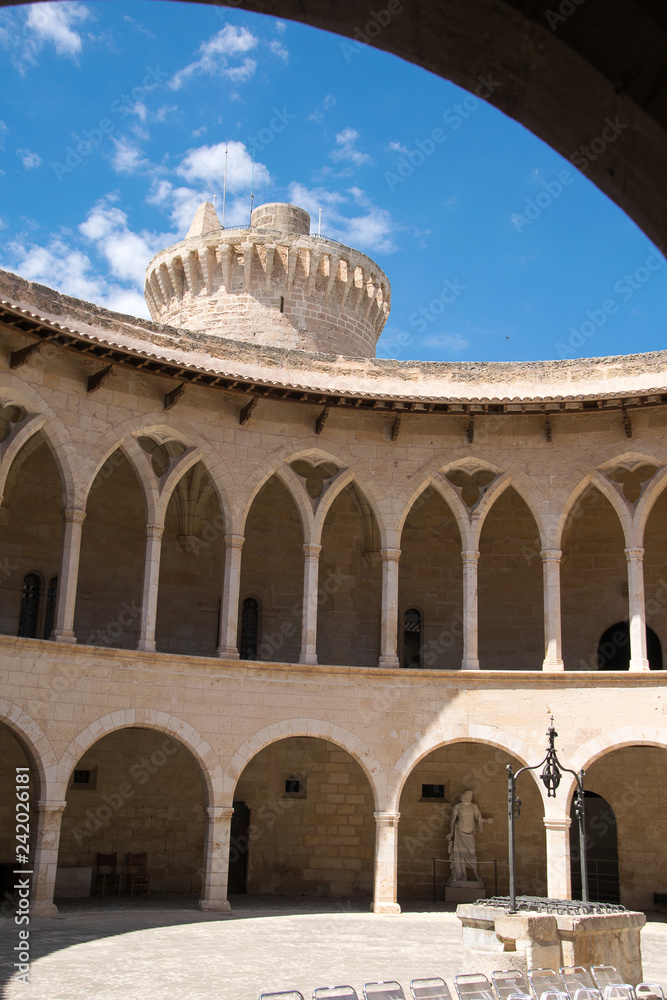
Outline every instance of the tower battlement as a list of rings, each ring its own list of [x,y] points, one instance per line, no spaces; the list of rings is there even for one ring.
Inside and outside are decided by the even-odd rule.
[[[185,239],[155,255],[146,271],[145,297],[154,321],[220,338],[249,341],[258,344],[361,357],[375,357],[375,347],[390,312],[390,282],[372,258],[335,241],[310,234],[310,217],[305,210],[290,204],[272,203],[253,210],[250,228],[223,230],[213,205],[205,202],[199,209]]]

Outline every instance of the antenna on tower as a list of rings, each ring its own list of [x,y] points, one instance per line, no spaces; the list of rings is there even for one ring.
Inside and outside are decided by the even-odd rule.
[[[251,193],[250,204],[251,218],[252,216],[254,197],[253,186],[254,188],[254,175],[255,153],[255,147],[253,144],[252,172],[251,175]]]
[[[223,191],[222,223],[222,229],[226,228],[225,227],[225,218],[226,196],[227,169],[228,153],[228,142],[227,140],[225,151],[225,166],[224,170]]]

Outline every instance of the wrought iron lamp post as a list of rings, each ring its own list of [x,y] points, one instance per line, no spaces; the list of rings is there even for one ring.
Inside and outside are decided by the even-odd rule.
[[[540,777],[547,790],[548,797],[555,797],[563,773],[568,773],[574,776],[577,782],[577,790],[575,794],[575,812],[578,821],[582,894],[582,902],[588,903],[588,888],[586,854],[585,814],[583,781],[585,772],[582,768],[578,774],[573,770],[562,766],[558,759],[554,743],[555,739],[558,735],[554,728],[552,715],[550,726],[546,734],[549,740],[545,756],[542,761],[532,767],[524,766],[514,773],[511,765],[507,764],[508,780],[509,863],[509,913],[516,913],[515,842],[515,819],[519,817],[521,803],[516,794],[516,781],[523,772],[536,770],[543,767]]]

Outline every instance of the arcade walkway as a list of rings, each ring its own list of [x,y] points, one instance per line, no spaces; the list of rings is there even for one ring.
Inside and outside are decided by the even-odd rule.
[[[308,1000],[314,986],[348,983],[360,992],[364,981],[396,978],[407,988],[411,978],[439,973],[449,981],[463,969],[458,919],[453,912],[419,912],[420,900],[400,916],[372,915],[363,903],[306,902],[274,897],[236,897],[232,916],[197,912],[195,900],[180,896],[158,901],[163,908],[129,907],[124,902],[62,907],[60,919],[43,918],[33,921],[31,939],[35,954],[29,986],[7,982],[17,929],[6,919],[0,928],[0,972],[7,1000],[256,1000],[262,991],[298,988]],[[643,932],[644,975],[667,986],[667,915],[652,919]]]

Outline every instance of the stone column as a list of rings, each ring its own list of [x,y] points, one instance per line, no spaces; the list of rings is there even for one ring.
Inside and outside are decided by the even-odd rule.
[[[376,837],[374,875],[374,899],[372,908],[374,913],[385,913],[400,914],[401,910],[397,900],[397,866],[398,822],[401,814],[397,812],[375,812],[374,816],[376,823]]]
[[[63,540],[57,594],[55,622],[50,638],[58,642],[74,644],[77,640],[73,629],[83,522],[85,518],[85,510],[77,508],[66,508],[63,512],[64,525]]]
[[[630,671],[648,671],[650,667],[647,654],[643,561],[644,548],[625,548],[628,576],[629,626],[630,634]]]
[[[541,556],[543,563],[544,640],[545,646],[545,655],[542,667],[544,671],[551,672],[564,671],[564,666],[562,654],[561,609],[560,586],[560,567],[562,552],[558,549],[546,549],[541,551]]]
[[[478,646],[478,562],[480,554],[478,550],[463,550],[461,554],[463,563],[463,655],[461,669],[466,670],[479,669]]]
[[[38,814],[33,863],[31,916],[54,916],[59,913],[53,901],[62,815],[67,803],[63,801],[46,800],[36,802]]]
[[[164,524],[146,524],[146,543],[142,598],[140,632],[136,649],[144,651],[156,651],[155,635],[162,534],[163,536]]]
[[[379,663],[379,667],[396,667],[400,665],[397,652],[398,614],[398,584],[399,564],[401,552],[399,548],[383,548],[380,552],[382,560],[382,599],[381,622],[381,643]]]
[[[547,897],[554,899],[571,899],[570,831],[571,821],[570,817],[560,817],[544,816],[544,823],[546,831],[547,883]]]
[[[239,659],[237,632],[238,633],[239,600],[241,565],[241,555],[244,542],[244,536],[235,534],[224,534],[225,559],[220,621],[220,630],[219,643],[216,653],[219,658],[234,659]]]
[[[322,545],[316,544],[304,544],[304,573],[301,652],[299,662],[303,664],[317,664],[317,655],[316,651],[317,635],[319,560]]]
[[[231,821],[234,807],[207,806],[206,810],[208,819],[205,844],[204,875],[202,889],[202,896],[198,904],[199,908],[205,910],[229,912],[231,908],[227,898],[229,861],[231,832]]]

